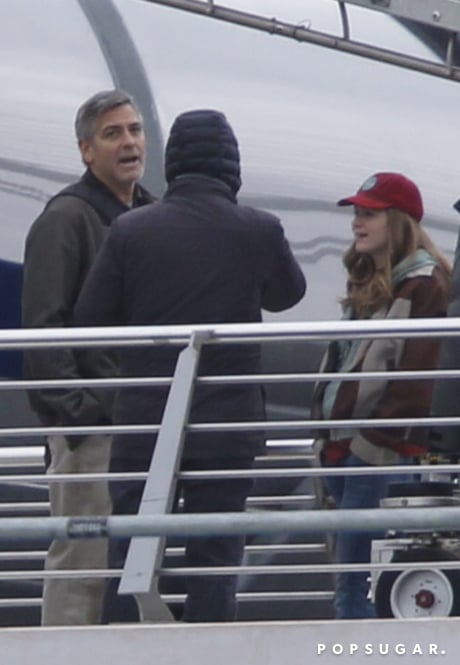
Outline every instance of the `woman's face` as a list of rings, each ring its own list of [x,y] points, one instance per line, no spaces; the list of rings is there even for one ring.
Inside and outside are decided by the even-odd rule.
[[[383,210],[372,209],[359,206],[355,206],[355,215],[352,224],[352,228],[354,236],[355,249],[359,253],[366,253],[372,256],[377,267],[383,267],[385,263],[385,259],[388,249],[388,219],[387,212]]]

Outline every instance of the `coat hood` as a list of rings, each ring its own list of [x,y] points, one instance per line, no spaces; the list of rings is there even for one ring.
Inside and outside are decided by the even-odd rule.
[[[240,171],[240,160],[238,144],[232,128],[223,113],[213,110],[192,110],[179,115],[173,123],[167,143],[165,153],[165,175],[168,183],[178,176],[189,174],[200,174],[221,180],[227,184],[235,194],[241,186]]]

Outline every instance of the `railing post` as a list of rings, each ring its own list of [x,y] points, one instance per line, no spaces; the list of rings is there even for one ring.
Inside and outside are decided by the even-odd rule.
[[[175,493],[177,473],[181,461],[185,430],[189,414],[193,392],[193,386],[197,371],[202,344],[212,335],[212,331],[201,330],[193,332],[188,346],[179,354],[161,425],[139,509],[139,515],[162,515],[171,511]],[[167,621],[172,619],[171,613],[159,594],[157,572],[161,566],[164,551],[165,537],[154,537],[150,538],[133,538],[130,544],[118,590],[118,594],[135,594],[142,619],[150,621]]]

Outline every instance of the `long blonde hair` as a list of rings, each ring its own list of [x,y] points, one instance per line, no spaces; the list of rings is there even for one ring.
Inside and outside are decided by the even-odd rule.
[[[354,242],[343,257],[343,262],[348,272],[347,296],[341,300],[343,305],[352,307],[357,318],[367,317],[382,307],[390,304],[393,299],[393,288],[391,276],[392,269],[404,259],[412,255],[419,249],[425,249],[437,262],[439,267],[447,277],[451,274],[452,268],[450,262],[435,245],[428,235],[414,219],[406,213],[396,209],[387,209],[388,244],[384,267],[377,269],[371,254],[357,253]]]

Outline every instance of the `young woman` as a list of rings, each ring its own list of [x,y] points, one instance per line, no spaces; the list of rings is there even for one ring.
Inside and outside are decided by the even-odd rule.
[[[340,200],[338,206],[354,205],[352,228],[354,240],[343,259],[348,275],[346,295],[343,301],[343,319],[382,319],[445,316],[448,305],[450,265],[420,226],[424,208],[420,191],[412,181],[399,173],[377,173],[366,180],[356,195]],[[313,417],[327,419],[424,417],[428,415],[433,384],[432,380],[391,381],[391,370],[419,370],[436,368],[440,341],[434,338],[406,339],[344,340],[330,344],[323,360],[322,372],[354,372],[357,380],[319,382],[313,400]],[[425,433],[419,428],[365,428],[330,430],[326,438],[320,441],[320,458],[324,466],[357,466],[397,464],[409,461],[425,452]],[[377,508],[394,476],[346,475],[325,477],[325,487],[339,509],[362,508]],[[368,600],[368,571],[338,574],[335,598],[336,618],[361,618],[375,616],[374,608]],[[378,537],[375,532],[338,532],[336,544],[336,555],[339,563],[369,563],[372,538]],[[389,371],[386,379],[365,381],[359,380],[359,371]]]

